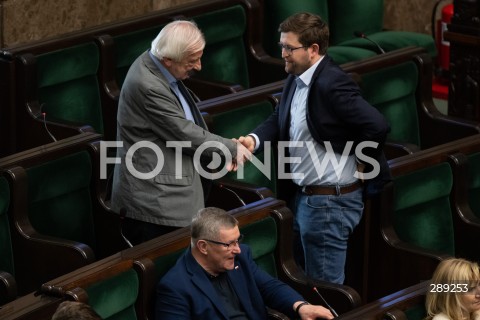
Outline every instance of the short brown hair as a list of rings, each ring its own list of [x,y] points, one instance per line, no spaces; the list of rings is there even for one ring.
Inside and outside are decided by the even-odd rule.
[[[316,43],[319,47],[319,51],[323,56],[326,52],[329,44],[329,29],[327,24],[320,16],[306,12],[302,12],[293,15],[284,20],[279,26],[278,31],[284,33],[291,32],[297,34],[300,43],[304,46],[310,46]]]

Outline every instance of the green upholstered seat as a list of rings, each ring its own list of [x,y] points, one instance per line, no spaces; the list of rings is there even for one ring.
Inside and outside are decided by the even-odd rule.
[[[401,240],[410,243],[428,250],[455,256],[453,221],[449,197],[452,188],[453,180],[451,168],[447,162],[443,162],[438,164],[394,178],[394,190],[395,194],[393,224],[396,232]]]
[[[418,69],[413,60],[390,67],[382,68],[370,73],[362,74],[361,87],[363,97],[381,112],[390,124],[391,130],[387,138],[389,141],[403,142],[407,142],[421,147],[419,121],[417,111],[416,92],[418,81]]]
[[[480,153],[474,153],[468,156],[468,168],[469,166],[468,172],[469,172],[468,176],[469,180],[468,185],[468,198],[470,207],[472,211],[476,216],[480,218],[480,196],[479,198],[480,192]]]
[[[115,320],[136,320],[137,318],[135,307],[139,291],[139,279],[136,271],[132,268],[117,275],[95,283],[85,289],[88,295],[88,302],[96,312],[100,315],[102,319]]]
[[[92,172],[92,166],[90,156],[87,151],[81,151],[27,169],[28,181],[28,217],[32,225],[39,233],[59,238],[71,240],[86,244],[95,251],[96,247],[90,187]]]
[[[427,315],[427,314],[424,302],[423,304],[418,304],[410,307],[404,311],[405,315],[406,315],[408,320],[424,320]]]
[[[212,115],[214,133],[227,138],[233,138],[238,137],[250,132],[272,114],[274,107],[270,101],[265,100],[239,108],[229,110],[216,114]],[[270,179],[261,172],[256,166],[249,162],[244,166],[244,178],[239,179],[236,172],[227,173],[227,177],[249,183],[256,186],[262,186],[270,189],[275,195],[276,191],[276,166],[272,151],[270,154]],[[265,154],[262,152],[254,155],[263,163],[265,162]]]
[[[10,201],[10,188],[8,182],[4,177],[0,177],[0,270],[10,273],[11,275],[15,275],[14,266],[14,262],[9,221],[8,212]]]
[[[188,18],[195,21],[205,35],[206,45],[202,59],[202,70],[198,73],[197,77],[205,80],[216,81],[239,84],[245,88],[249,87],[248,67],[243,39],[246,27],[246,13],[241,5],[234,6]],[[157,36],[163,25],[114,36],[116,61],[116,76],[119,86],[121,87],[129,67],[139,55],[150,48],[152,40]]]
[[[202,71],[197,75],[203,79],[213,81],[222,81],[228,83],[232,83],[239,84],[245,88],[250,87],[246,51],[243,38],[246,28],[246,13],[242,6],[237,5],[193,17],[194,20],[205,35],[206,45],[202,59]]]
[[[386,51],[390,51],[401,48],[411,46],[417,46],[425,48],[428,53],[433,57],[437,54],[434,40],[431,35],[421,33],[402,31],[383,31],[384,0],[368,0],[364,1],[350,0],[328,0],[328,8],[330,20],[330,41],[332,45],[341,46],[356,47],[379,52],[375,44],[365,39],[355,37],[353,32],[361,32],[377,43]]]
[[[277,228],[276,223],[273,217],[266,217],[264,218],[241,228],[240,231],[245,237],[243,242],[251,248],[253,258],[260,268],[274,277],[277,277],[277,274],[275,258],[275,251],[278,239],[277,238]]]
[[[263,0],[264,6],[264,30],[263,45],[266,51],[273,57],[281,58],[281,49],[280,51],[277,44],[279,41],[280,36],[278,29],[280,23],[289,16],[299,12],[309,12],[320,15],[324,21],[329,22],[329,18],[328,5],[326,0],[298,0],[294,1],[286,0]],[[377,55],[376,51],[356,47],[338,46],[330,46],[327,51],[329,55],[337,64],[341,64],[366,58]]]
[[[42,112],[46,112],[48,118],[56,118],[62,120],[70,121],[84,125],[86,124],[90,125],[99,133],[103,133],[103,122],[99,86],[97,78],[97,70],[99,66],[99,52],[96,45],[93,41],[63,49],[42,54],[36,55],[38,97],[38,101],[42,107]]]
[[[375,56],[378,54],[373,51],[361,48],[357,48],[352,46],[331,46],[327,49],[327,53],[332,59],[336,64],[340,65],[348,62],[355,61]]]
[[[137,57],[141,55],[144,52],[150,49],[151,43],[162,29],[163,25],[153,27],[118,35],[113,37],[115,45],[115,75],[119,88],[121,88],[128,70]]]

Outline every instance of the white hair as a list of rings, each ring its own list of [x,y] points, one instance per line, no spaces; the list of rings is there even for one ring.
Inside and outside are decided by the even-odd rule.
[[[176,20],[166,25],[152,42],[151,47],[151,53],[159,59],[168,58],[178,62],[182,60],[189,55],[203,50],[205,46],[205,39],[203,34],[193,21],[181,20]]]

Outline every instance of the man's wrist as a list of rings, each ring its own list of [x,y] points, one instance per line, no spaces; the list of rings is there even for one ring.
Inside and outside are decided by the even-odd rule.
[[[248,134],[247,137],[250,137],[253,141],[253,143],[254,145],[252,153],[258,150],[259,146],[259,141],[260,143],[258,136],[256,134],[252,133]]]
[[[306,301],[304,301],[300,303],[295,307],[295,312],[300,319],[300,313],[299,313],[301,308],[306,305],[309,305],[310,303]]]

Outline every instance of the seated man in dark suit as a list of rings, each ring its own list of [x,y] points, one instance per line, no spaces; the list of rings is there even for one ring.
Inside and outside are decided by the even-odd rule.
[[[200,210],[197,215],[193,218],[191,228],[191,248],[186,252],[160,281],[157,288],[156,311],[155,319],[203,319],[207,320],[220,319],[267,319],[267,313],[266,306],[279,311],[293,318],[298,317],[302,319],[333,319],[331,312],[322,306],[309,305],[299,294],[286,284],[264,272],[253,261],[250,249],[245,245],[239,245],[242,238],[238,226],[238,221],[222,209],[210,207]]]

